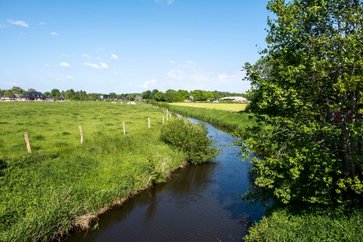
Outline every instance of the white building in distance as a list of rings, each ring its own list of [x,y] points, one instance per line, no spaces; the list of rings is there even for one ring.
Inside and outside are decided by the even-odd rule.
[[[228,97],[224,97],[219,100],[222,101],[229,101],[239,103],[249,103],[249,102],[246,98],[239,96],[232,96]]]

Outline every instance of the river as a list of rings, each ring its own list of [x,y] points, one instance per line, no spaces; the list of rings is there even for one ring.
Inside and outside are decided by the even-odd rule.
[[[173,173],[170,180],[166,183],[157,185],[135,196],[127,201],[121,206],[115,208],[100,216],[98,223],[98,229],[76,233],[66,239],[65,242],[92,241],[106,242],[111,241],[173,241],[240,241],[246,233],[249,226],[263,216],[265,211],[264,207],[259,204],[252,204],[242,200],[240,196],[248,190],[249,185],[248,173],[252,164],[247,161],[242,161],[239,152],[239,147],[231,145],[236,139],[232,135],[208,125],[207,126],[209,133],[215,144],[222,152],[210,163],[197,166],[189,166]]]

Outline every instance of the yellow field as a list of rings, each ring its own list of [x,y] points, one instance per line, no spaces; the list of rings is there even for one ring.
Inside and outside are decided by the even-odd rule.
[[[179,106],[190,107],[199,108],[214,109],[227,111],[236,112],[242,111],[246,109],[247,104],[235,103],[169,103],[170,105]]]

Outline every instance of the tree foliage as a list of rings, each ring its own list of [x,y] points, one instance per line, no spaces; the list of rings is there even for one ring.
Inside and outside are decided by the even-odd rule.
[[[363,0],[270,0],[267,8],[276,16],[268,20],[267,48],[262,53],[262,58],[254,65],[247,63],[245,67],[247,79],[251,80],[253,89],[250,95],[251,102],[250,110],[258,115],[260,125],[251,129],[247,136],[247,144],[253,149],[264,153],[265,159],[254,159],[253,172],[256,176],[255,185],[270,193],[279,201],[284,203],[299,202],[330,204],[338,202],[362,200],[363,186],[363,123],[361,111],[362,105],[363,73]]]
[[[209,161],[215,157],[219,152],[213,145],[213,141],[208,137],[208,132],[206,127],[202,124],[194,124],[187,120],[178,118],[172,120],[162,127],[161,134],[161,139],[165,142],[174,146],[185,153],[187,161],[193,164],[201,164]]]

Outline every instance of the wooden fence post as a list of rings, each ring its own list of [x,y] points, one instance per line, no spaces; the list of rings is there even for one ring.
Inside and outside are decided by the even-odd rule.
[[[162,117],[162,124],[163,126],[165,122],[164,119],[164,114]]]
[[[148,117],[148,128],[150,129],[151,124],[150,123],[150,117]]]
[[[81,126],[79,126],[80,136],[80,144],[83,144],[83,131]]]
[[[24,140],[26,145],[27,153],[30,153],[28,154],[32,153],[30,144],[28,132],[24,132]]]
[[[125,122],[121,123],[123,124],[123,134],[126,135],[126,133]]]
[[[166,117],[166,121],[170,120],[169,119],[169,111],[167,109]]]

